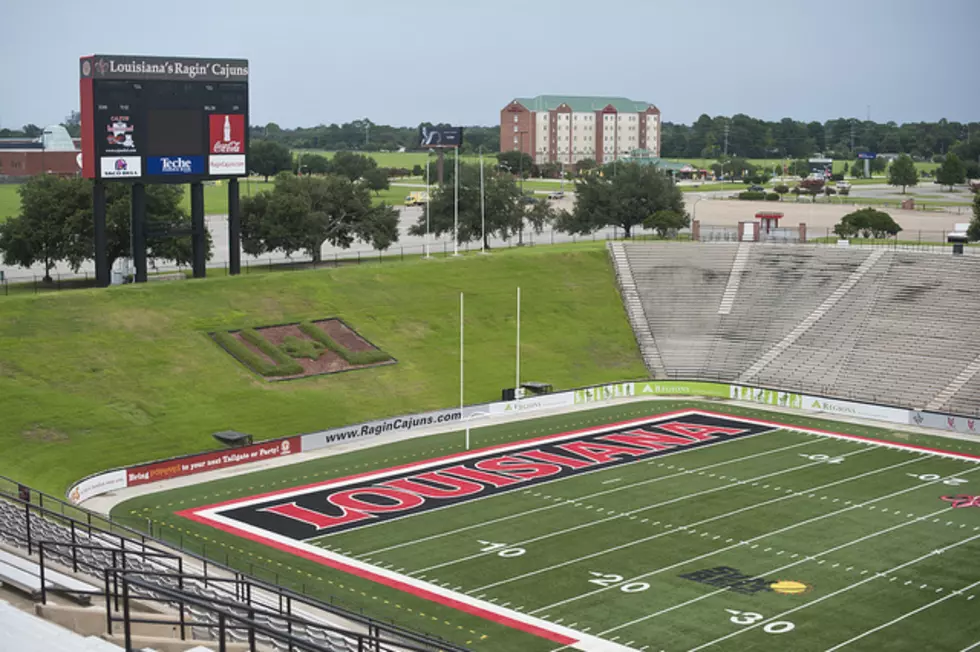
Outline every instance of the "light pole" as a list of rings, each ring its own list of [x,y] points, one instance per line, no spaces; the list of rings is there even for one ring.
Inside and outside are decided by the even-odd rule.
[[[454,243],[453,256],[459,256],[458,247],[458,224],[459,180],[459,149],[458,145],[455,149],[454,180],[454,224],[453,237]]]
[[[427,151],[426,170],[426,187],[425,210],[426,222],[425,253],[424,258],[428,259],[431,258],[430,251],[430,196],[431,192],[430,187],[430,155],[432,151],[431,149]]]
[[[696,206],[698,202],[705,198],[704,196],[699,194],[695,200],[692,204],[692,220],[696,220]]]
[[[520,208],[520,225],[518,246],[523,246],[524,207],[525,203],[523,180],[523,155],[524,157],[523,143],[524,131],[519,132],[520,146],[519,169],[521,203]]]
[[[484,161],[483,159],[482,144],[479,149],[480,167],[480,193],[481,215],[481,253],[486,254],[485,210],[485,197],[484,174]]]

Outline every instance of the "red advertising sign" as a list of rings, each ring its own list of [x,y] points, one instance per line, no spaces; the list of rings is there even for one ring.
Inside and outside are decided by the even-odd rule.
[[[245,154],[245,116],[241,114],[210,114],[209,119],[209,130],[210,154]]]
[[[300,452],[301,437],[292,437],[286,439],[227,450],[215,451],[181,458],[146,464],[128,469],[126,486],[135,486],[193,474],[294,454]]]

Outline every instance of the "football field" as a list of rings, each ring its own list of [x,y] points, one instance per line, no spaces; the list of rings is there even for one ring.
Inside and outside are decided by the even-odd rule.
[[[466,641],[475,649],[514,650],[953,650],[980,649],[980,476],[975,456],[782,424],[698,409],[676,411],[566,432],[542,432],[534,437],[300,486],[298,481],[272,491],[186,509],[179,514],[197,523],[497,624],[525,635]]]

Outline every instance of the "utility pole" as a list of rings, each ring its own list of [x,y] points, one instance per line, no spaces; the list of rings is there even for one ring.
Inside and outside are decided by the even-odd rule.
[[[724,127],[724,154],[727,158],[728,151],[729,129],[730,128],[727,122]]]
[[[365,149],[367,149],[369,144],[369,136],[370,124],[369,122],[365,124]]]
[[[850,146],[853,154],[855,146],[854,137],[855,139],[855,129],[853,119],[850,125]]]

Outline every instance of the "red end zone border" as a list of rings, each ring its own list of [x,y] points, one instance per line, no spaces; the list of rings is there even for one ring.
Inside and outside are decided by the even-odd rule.
[[[584,650],[625,650],[629,648],[531,616],[448,590],[433,584],[391,571],[291,538],[279,535],[262,528],[221,517],[217,512],[238,505],[319,488],[350,484],[353,480],[365,481],[390,475],[394,472],[426,468],[438,464],[482,456],[488,453],[615,430],[670,417],[701,415],[779,429],[789,430],[866,443],[872,445],[975,462],[980,461],[980,456],[817,429],[799,427],[772,421],[701,410],[680,410],[590,428],[543,436],[440,457],[397,466],[221,502],[180,511],[177,515],[220,530],[389,587],[500,624],[540,637],[558,644]],[[666,451],[667,455],[686,449]]]

